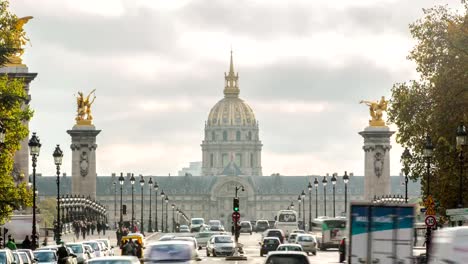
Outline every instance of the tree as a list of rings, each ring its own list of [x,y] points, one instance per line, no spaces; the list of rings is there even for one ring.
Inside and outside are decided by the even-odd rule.
[[[393,85],[391,103],[388,113],[389,121],[398,125],[397,142],[408,148],[412,151],[413,158],[410,162],[410,175],[412,179],[421,179],[424,194],[427,195],[426,161],[423,156],[426,135],[430,136],[435,146],[431,169],[430,192],[441,204],[441,210],[456,207],[459,182],[459,166],[455,139],[457,126],[462,122],[468,125],[468,4],[464,3],[463,12],[459,13],[453,11],[444,6],[439,6],[424,10],[424,17],[410,25],[411,34],[417,40],[417,44],[410,53],[408,58],[416,63],[420,79]],[[468,193],[465,192],[465,205],[468,205]],[[463,183],[468,184],[467,178],[465,174]]]
[[[43,200],[38,204],[39,214],[40,212],[40,222],[44,225],[42,225],[44,228],[53,227],[54,221],[56,214],[56,199],[54,198],[47,198]]]

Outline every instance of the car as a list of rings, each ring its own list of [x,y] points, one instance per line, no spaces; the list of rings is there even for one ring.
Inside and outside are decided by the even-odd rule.
[[[284,234],[283,230],[279,229],[267,229],[262,235],[262,237],[278,237],[281,243],[284,243],[285,238],[285,234]]]
[[[461,226],[457,227],[444,228],[440,229],[435,232],[431,242],[431,251],[428,259],[429,263],[466,263],[468,256],[468,226]],[[422,257],[427,259],[427,256]]]
[[[295,243],[301,245],[303,249],[303,251],[315,255],[317,254],[317,243],[316,239],[313,235],[307,234],[298,234],[296,238]]]
[[[0,249],[0,263],[5,264],[11,264],[15,263],[15,258],[11,250],[7,248],[3,249]]]
[[[227,256],[231,256],[234,254],[235,248],[235,243],[231,236],[229,235],[213,235],[208,241],[206,247],[206,254],[208,257],[211,255],[214,257],[223,255]]]
[[[189,227],[186,225],[180,225],[179,230],[179,232],[184,233],[189,233],[190,231]]]
[[[276,250],[277,251],[303,251],[302,246],[297,244],[280,244]]]
[[[68,255],[67,259],[69,259],[65,262],[68,264],[78,264],[78,260],[77,256],[74,252],[72,248],[68,247],[66,247],[66,248]]]
[[[292,229],[291,233],[304,234],[305,234],[307,233],[303,230],[297,229],[293,230]]]
[[[96,257],[103,257],[103,254],[101,246],[97,241],[91,240],[93,241],[87,241],[83,242],[83,244],[91,246],[94,251],[95,258]]]
[[[16,250],[15,252],[19,255],[22,260],[23,264],[32,264],[33,262],[29,256],[28,253],[24,252],[25,251],[20,251]]]
[[[276,251],[278,247],[281,243],[278,237],[264,237],[262,241],[263,242],[259,242],[260,246],[260,256],[262,256],[266,254],[271,251]]]
[[[164,235],[157,240],[162,241],[167,241],[171,240],[176,236],[172,235]]]
[[[194,250],[198,250],[198,244],[196,239],[194,238],[196,237],[188,237],[190,236],[182,237],[184,236],[179,237],[175,236],[172,240],[179,241],[188,241],[192,243]]]
[[[298,234],[299,233],[290,233],[290,234],[287,240],[289,243],[295,243],[296,238]]]
[[[106,245],[103,241],[98,240],[94,240],[99,243],[101,250],[101,256],[110,256],[110,249],[108,249]]]
[[[112,256],[114,255],[114,251],[113,248],[114,248],[111,244],[109,239],[96,239],[96,241],[101,242],[103,242],[108,250],[108,256]]]
[[[32,262],[33,263],[37,262],[35,261],[33,251],[30,249],[17,249],[16,251],[25,253],[29,256],[28,257]]]
[[[255,232],[262,232],[268,229],[269,229],[269,225],[267,220],[257,220],[255,226]]]
[[[19,252],[13,251],[12,253],[14,257],[15,263],[18,264],[24,264],[23,260],[19,254]]]
[[[110,256],[108,257],[103,257],[89,260],[87,263],[90,264],[140,264],[140,262],[138,258],[134,256]]]
[[[150,263],[186,263],[188,264],[195,263],[196,260],[200,260],[193,249],[193,244],[189,241],[176,241],[173,240],[169,241],[160,241],[149,243],[146,247],[144,253],[143,261]]]
[[[307,264],[311,264],[307,256],[308,255],[303,252],[295,251],[277,251],[269,253],[264,263],[266,264],[277,263],[282,263]]]
[[[197,240],[198,248],[198,249],[202,249],[202,247],[206,247],[206,245],[209,239],[214,235],[219,234],[218,232],[214,232],[209,231],[205,232],[201,232],[196,234],[195,239]]]
[[[338,250],[339,254],[339,262],[341,263],[345,261],[346,255],[346,237],[343,237],[341,241],[340,242]]]
[[[204,219],[202,218],[191,218],[190,227],[190,232],[198,232],[202,230],[202,226],[204,229],[206,225],[205,226]]]
[[[91,246],[87,244],[83,244],[84,248],[85,248],[85,252],[89,260],[90,259],[95,258],[96,256],[94,250]]]
[[[220,228],[222,225],[220,220],[209,220],[208,224],[210,227],[210,231],[220,231]]]
[[[252,236],[252,226],[250,222],[251,221],[241,221],[240,224],[240,231],[238,232],[243,233],[250,233]]]
[[[87,253],[86,255],[86,250],[84,245],[81,243],[67,243],[66,246],[72,249],[74,253],[77,257],[77,263],[80,264],[84,264],[89,259]]]
[[[57,254],[58,253],[54,250],[48,249],[50,250],[43,249],[42,250],[38,250],[34,251],[33,252],[35,259],[37,259],[37,263],[52,264],[57,264],[58,259]]]

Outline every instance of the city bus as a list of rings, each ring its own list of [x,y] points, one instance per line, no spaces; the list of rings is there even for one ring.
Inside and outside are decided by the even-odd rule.
[[[298,229],[298,225],[297,212],[293,210],[280,210],[277,215],[276,218],[275,227],[276,229],[280,229],[284,232],[286,237],[288,237],[290,232],[291,232],[296,229]]]
[[[325,250],[328,248],[339,248],[340,241],[345,237],[347,222],[346,218],[338,217],[334,218],[328,217],[320,217],[312,220],[312,232],[316,237],[319,249],[321,250]]]

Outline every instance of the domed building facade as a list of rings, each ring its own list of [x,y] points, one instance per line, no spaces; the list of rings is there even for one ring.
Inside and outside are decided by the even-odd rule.
[[[224,98],[217,102],[210,111],[206,122],[204,139],[201,145],[202,149],[202,175],[207,176],[214,176],[218,175],[235,176],[245,175],[250,176],[262,176],[261,157],[262,144],[259,138],[259,131],[258,122],[251,107],[244,101],[239,96],[240,91],[238,82],[239,76],[234,71],[232,52],[231,56],[229,73],[225,75]]]

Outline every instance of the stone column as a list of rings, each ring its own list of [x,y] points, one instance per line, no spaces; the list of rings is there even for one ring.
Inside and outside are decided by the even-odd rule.
[[[29,173],[29,150],[28,143],[29,137],[26,137],[20,141],[21,148],[15,153],[14,160],[14,165],[12,175],[14,178],[15,182],[27,182]],[[28,105],[30,100],[29,89],[29,85],[32,80],[34,80],[38,73],[30,73],[27,66],[23,64],[7,64],[7,66],[0,68],[0,74],[7,74],[9,78],[19,78],[24,80],[24,89],[29,97],[23,106]],[[29,128],[29,122],[24,122],[25,126]]]
[[[95,151],[97,147],[96,140],[96,136],[102,131],[95,129],[94,125],[75,125],[72,129],[66,132],[71,136],[72,140],[71,148],[72,152],[72,194],[89,196],[93,199],[96,199],[96,153]]]
[[[391,194],[390,171],[390,157],[389,153],[391,148],[390,138],[394,133],[394,131],[390,131],[388,127],[384,126],[369,126],[359,133],[364,139],[364,144],[363,149],[365,153],[364,166],[365,167],[364,172],[365,181],[364,192],[364,197],[366,201],[371,201],[376,196],[381,196]]]

